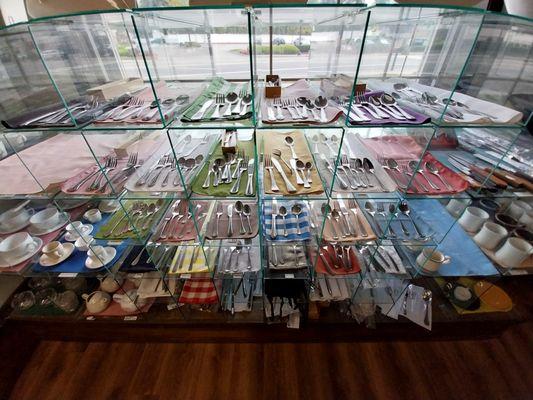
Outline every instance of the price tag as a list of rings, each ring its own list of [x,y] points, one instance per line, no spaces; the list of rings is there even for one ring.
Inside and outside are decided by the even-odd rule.
[[[287,324],[287,327],[293,329],[299,329],[300,325],[300,313],[301,312],[297,311],[290,314],[289,317]]]
[[[95,320],[95,317],[93,316],[88,316],[87,315],[86,320],[91,321]]]
[[[58,276],[58,277],[63,278],[73,278],[77,276],[79,274],[77,273],[60,273]]]
[[[167,310],[172,310],[177,308],[177,304],[175,303],[171,303],[167,305]]]
[[[137,316],[125,316],[124,319],[124,321],[135,321],[137,320]]]
[[[179,276],[183,279],[189,279],[191,278],[191,274],[182,274]]]
[[[143,278],[143,274],[141,273],[135,273],[137,274],[133,274],[133,279],[139,279]]]
[[[285,278],[288,279],[293,279],[295,278],[294,274],[285,274]]]

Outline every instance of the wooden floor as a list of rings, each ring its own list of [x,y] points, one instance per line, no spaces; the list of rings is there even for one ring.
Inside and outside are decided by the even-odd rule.
[[[11,399],[143,399],[147,400],[170,399],[269,399],[365,399],[468,399],[533,399],[533,322],[510,329],[499,338],[477,341],[376,342],[364,343],[274,344],[176,344],[41,342],[25,367],[11,394]]]

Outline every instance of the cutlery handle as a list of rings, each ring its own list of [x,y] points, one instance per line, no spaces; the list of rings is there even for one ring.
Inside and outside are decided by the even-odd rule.
[[[272,215],[271,222],[271,231],[270,235],[272,239],[275,239],[277,236],[277,232],[276,223],[277,215]]]
[[[250,216],[248,215],[246,216],[249,229],[249,233],[251,234],[253,233],[253,229],[251,223]],[[249,251],[248,249],[248,253],[249,255]]]
[[[427,177],[425,173],[421,172],[420,173],[429,184],[434,190],[440,190],[440,188],[435,184]]]
[[[446,181],[448,180],[443,179],[443,178],[440,174],[436,174],[436,175],[444,185],[445,185],[448,190],[452,191],[453,189],[453,187]]]
[[[279,265],[278,264],[278,259],[276,251],[276,248],[274,244],[271,245],[272,251],[272,264],[275,266]]]
[[[267,106],[267,110],[268,118],[269,121],[273,121],[276,120],[276,117],[273,110],[270,106]]]
[[[297,189],[294,187],[285,174],[283,170],[279,171],[278,171],[282,177],[282,179],[283,179],[288,192],[292,193],[297,192]]]
[[[311,112],[313,116],[313,118],[315,121],[319,121],[319,116],[315,113],[317,112],[313,109],[311,109]]]
[[[247,112],[247,111],[249,104],[244,104],[244,107],[243,105],[242,109],[239,114],[241,116],[245,115]]]
[[[228,216],[228,228],[227,233],[229,237],[232,237],[233,235],[233,220],[232,216]]]
[[[302,106],[301,113],[300,113],[303,118],[306,119],[308,118],[308,114],[307,109],[305,106]]]
[[[282,109],[279,105],[277,106],[276,107],[277,111],[276,112],[276,119],[279,120],[284,120],[283,111],[282,113]]]
[[[367,237],[368,235],[368,231],[367,233],[365,226],[364,228],[364,224],[360,223],[358,216],[358,215],[355,211],[354,214],[354,221],[356,229],[357,230],[360,232],[362,237]]]
[[[154,187],[161,174],[164,168],[160,168],[159,171],[157,171],[153,178],[152,178],[148,184],[148,187]]]
[[[400,222],[401,228],[405,236],[410,236],[410,234],[403,221],[401,219]]]
[[[231,174],[232,179],[236,179],[238,174],[241,172],[239,172],[240,170],[241,160],[238,160],[235,167],[234,171]],[[231,173],[231,169],[230,167],[230,171]]]
[[[220,113],[219,111],[222,104],[215,104],[215,110],[211,117],[211,119],[221,118],[220,117]]]
[[[331,227],[332,235],[334,240],[338,240],[339,239],[338,232],[335,226],[334,220],[329,216],[328,217],[328,221]]]
[[[355,227],[350,221],[349,214],[347,213],[343,213],[343,216],[345,221],[348,228],[349,233],[354,236],[357,237],[358,235],[357,229]]]
[[[153,168],[149,168],[140,179],[139,178],[135,184],[136,186],[140,186],[144,185],[153,171],[154,170]]]
[[[271,191],[276,192],[280,191],[279,190],[279,188],[276,182],[272,168],[268,168],[267,171],[269,172],[271,183]]]
[[[233,114],[239,114],[241,110],[242,98],[240,98],[236,103],[236,104],[232,111],[230,112]]]
[[[299,119],[299,115],[294,111],[292,107],[289,106],[287,107],[286,108],[290,114],[292,119],[294,120]]]
[[[80,187],[86,182],[94,176],[101,170],[97,169],[91,173],[75,185],[68,188],[67,191],[68,192],[73,192],[79,190]]]
[[[336,175],[333,169],[331,171],[332,173],[338,180],[342,189],[348,189],[349,187],[349,186],[346,182],[338,173]],[[337,166],[337,173],[339,170],[343,170],[341,166]]]
[[[250,175],[249,173],[247,177],[247,182],[245,194],[248,196],[253,196],[254,192],[253,185],[254,181],[253,176],[253,171]]]
[[[327,118],[325,110],[325,107],[321,107],[323,108],[320,108],[320,121],[325,123],[326,121],[327,123]]]
[[[403,115],[398,113],[395,109],[387,105],[382,106],[384,107],[383,110],[387,112],[394,118],[400,120],[404,120],[406,119]]]
[[[395,108],[407,119],[411,120],[415,120],[417,119],[408,113],[402,108],[397,105],[395,105]]]
[[[231,104],[228,104],[226,109],[223,115],[224,116],[230,116],[232,112],[231,108]]]

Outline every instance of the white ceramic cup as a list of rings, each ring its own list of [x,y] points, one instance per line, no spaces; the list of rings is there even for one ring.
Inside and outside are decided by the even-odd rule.
[[[87,235],[81,235],[81,236],[77,238],[74,244],[76,248],[80,251],[88,251],[90,247],[91,244],[94,240],[93,236]]]
[[[471,299],[472,295],[469,289],[463,286],[457,286],[454,290],[454,297],[459,300],[462,301],[467,301]]]
[[[471,206],[466,208],[466,209],[457,222],[467,231],[473,233],[479,231],[486,220],[487,221],[489,218],[489,214],[481,208]]]
[[[479,246],[489,250],[493,250],[501,243],[504,238],[508,236],[508,230],[502,226],[490,221],[486,221],[480,231],[473,237],[474,242],[476,242]]]
[[[0,244],[0,257],[4,260],[10,263],[16,261],[26,254],[36,251],[37,245],[33,237],[26,232],[19,232],[6,237]]]
[[[416,260],[417,264],[422,268],[427,271],[434,272],[438,270],[443,264],[447,264],[451,261],[451,257],[445,255],[438,250],[432,248],[426,247],[422,251],[418,256]]]
[[[532,210],[532,208],[529,204],[524,201],[518,200],[512,201],[505,211],[505,213],[511,216],[517,220],[521,218],[524,213]]]
[[[102,220],[102,216],[100,210],[96,209],[90,209],[84,213],[84,218],[88,221],[92,223],[94,223],[98,222]]]
[[[50,228],[55,227],[59,222],[60,218],[60,214],[56,207],[50,207],[34,214],[30,219],[30,224],[40,231]]]
[[[78,238],[83,234],[84,230],[84,224],[80,221],[73,221],[66,226],[66,230],[72,238]]]
[[[458,216],[459,216],[468,205],[470,201],[469,199],[458,199],[452,198],[450,200],[446,206],[447,211],[452,215],[457,217]]]
[[[53,241],[45,245],[42,249],[42,253],[46,255],[49,259],[55,260],[60,259],[65,253],[65,249],[61,242],[57,241]]]
[[[533,230],[533,210],[530,210],[523,213],[518,222],[521,224],[525,225],[527,227],[531,230]]]
[[[34,213],[34,209],[18,208],[14,208],[6,211],[0,215],[0,226],[4,229],[11,229],[19,227],[27,223],[31,217]]]
[[[520,238],[515,237],[511,237],[505,242],[501,248],[497,250],[495,254],[495,258],[502,266],[507,267],[513,268],[517,267],[528,257],[533,253],[533,246],[525,240]]]
[[[88,256],[93,262],[98,263],[105,263],[107,260],[108,256],[108,252],[105,247],[99,245],[97,246],[92,246],[88,251]]]

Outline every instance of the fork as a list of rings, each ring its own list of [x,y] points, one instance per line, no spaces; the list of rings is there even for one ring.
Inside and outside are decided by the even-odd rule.
[[[123,120],[136,113],[144,106],[145,101],[138,98],[132,98],[130,104],[124,109],[119,113],[116,115],[114,115],[112,119],[115,121],[119,121]]]
[[[177,160],[173,159],[171,161],[170,167],[163,180],[161,184],[162,187],[166,187],[168,183],[169,178],[172,172],[176,169],[177,165],[176,161]]]
[[[283,115],[282,108],[282,102],[280,98],[275,98],[273,104],[276,108],[276,119],[279,120],[283,120],[285,119]]]
[[[160,167],[156,168],[156,172],[153,177],[148,184],[148,187],[154,187],[156,183],[164,169],[169,168],[171,168],[173,161],[172,157],[169,155],[167,155],[162,158],[162,163]]]
[[[222,173],[221,180],[226,183],[230,183],[232,182],[231,169],[231,165],[235,164],[235,154],[230,153],[226,153],[225,156],[225,164],[224,169]]]
[[[212,116],[210,117],[213,119],[220,118],[220,109],[225,103],[225,96],[222,94],[216,94],[215,97],[215,110]]]
[[[100,183],[105,174],[112,170],[116,167],[117,163],[117,158],[115,157],[108,157],[105,164],[103,169],[90,186],[88,190],[98,190],[100,187]]]
[[[368,235],[366,229],[362,223],[360,223],[358,215],[358,211],[359,211],[355,200],[353,199],[349,199],[348,202],[348,207],[350,211],[354,214],[354,221],[356,229],[356,231],[361,232],[361,236],[363,237],[367,237]]]
[[[239,172],[240,165],[242,162],[244,157],[244,153],[240,150],[239,150],[236,156],[236,165],[234,170],[232,174],[231,175],[232,179],[236,179]]]
[[[144,174],[136,183],[135,185],[137,186],[141,186],[145,184],[150,177],[153,172],[159,168],[162,168],[166,155],[159,157],[157,164],[150,167]]]
[[[231,113],[234,114],[239,114],[241,110],[242,100],[247,93],[246,88],[245,89],[246,84],[244,84],[239,93],[239,99],[236,104]]]
[[[269,172],[271,183],[271,191],[275,192],[279,192],[279,188],[276,182],[275,177],[273,171],[273,166],[270,155],[265,155],[264,158],[264,168]]]
[[[111,182],[115,183],[119,181],[120,178],[127,174],[129,170],[134,169],[137,164],[138,160],[138,154],[139,153],[135,152],[129,155],[127,163],[121,170],[121,171],[114,176],[111,180]]]
[[[351,169],[350,168],[350,161],[347,156],[347,155],[343,154],[341,157],[341,166],[348,180],[351,189],[357,189],[359,186],[354,177]],[[350,172],[351,174],[353,179],[351,179],[349,174],[347,173]]]
[[[352,174],[358,181],[358,186],[365,188],[369,186],[363,181],[362,177],[360,177],[356,159],[349,159],[349,168]]]
[[[294,119],[299,119],[299,114],[298,116],[297,111],[295,112],[292,107],[293,107],[292,104],[291,99],[290,99],[287,98],[282,100],[282,104],[283,108],[287,109],[291,115],[291,118]]]

